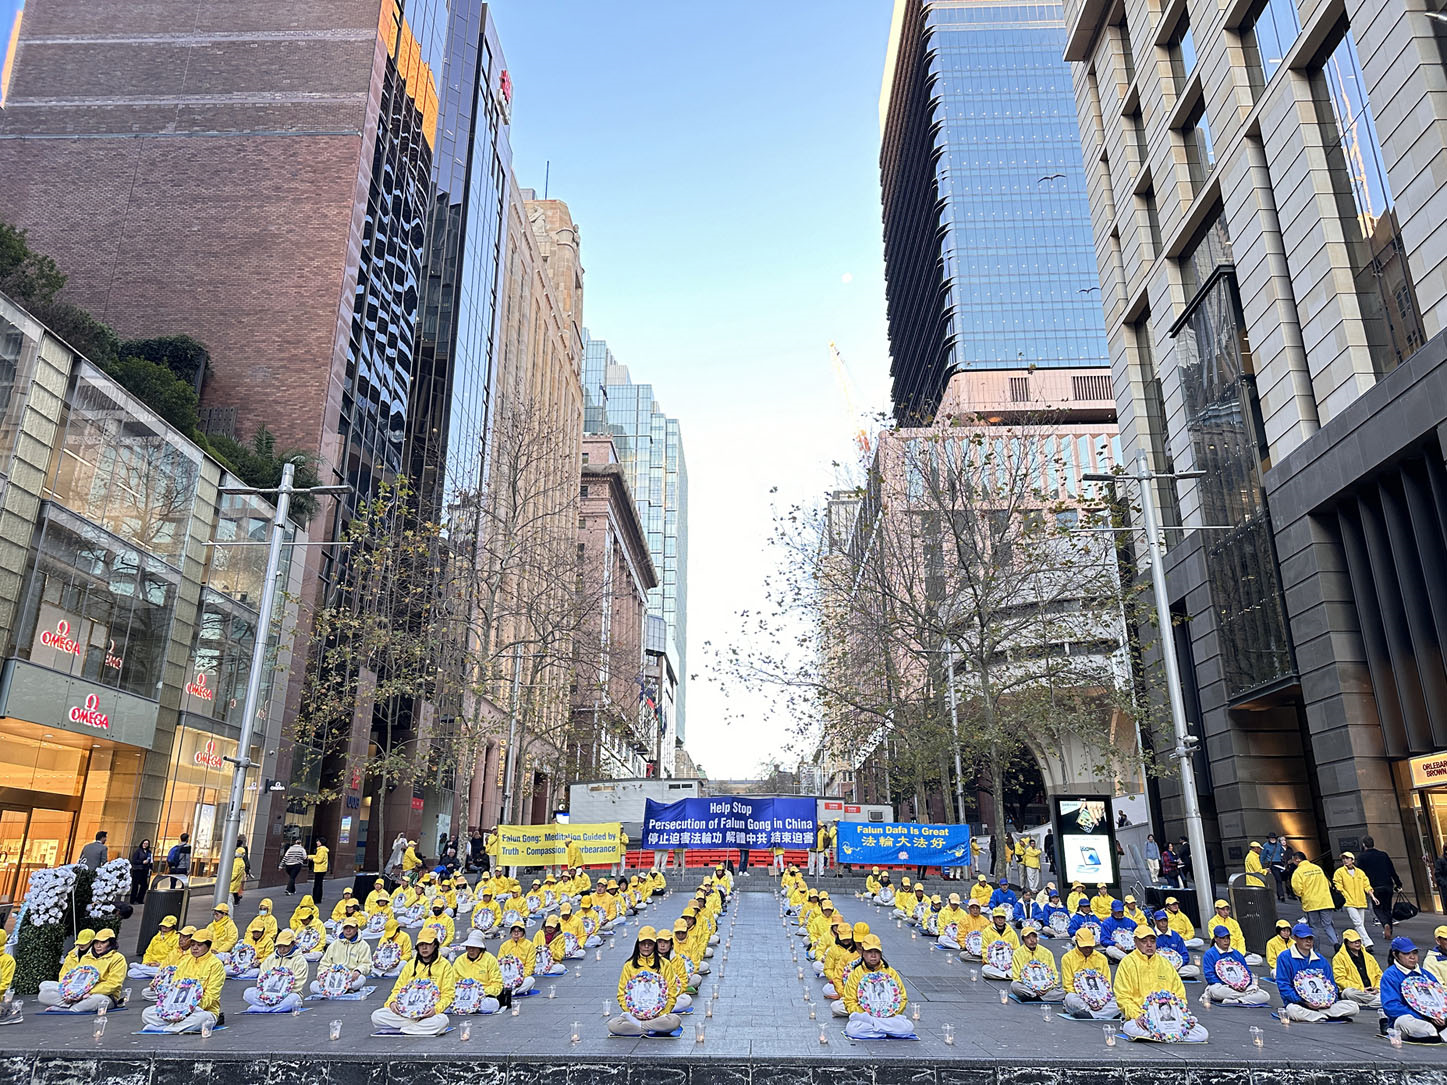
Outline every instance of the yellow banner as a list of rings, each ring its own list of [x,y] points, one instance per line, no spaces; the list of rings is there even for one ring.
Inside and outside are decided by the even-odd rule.
[[[582,866],[613,864],[621,855],[621,823],[614,823],[556,824],[518,826],[504,825],[498,827],[500,865],[534,866],[559,865],[566,862],[566,842],[572,839],[582,851]]]

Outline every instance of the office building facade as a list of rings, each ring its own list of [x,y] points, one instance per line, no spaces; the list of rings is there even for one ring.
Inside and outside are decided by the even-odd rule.
[[[672,725],[680,744],[686,737],[687,639],[688,478],[679,420],[665,414],[656,400],[651,384],[634,384],[627,367],[616,362],[605,340],[592,338],[584,328],[585,431],[611,435],[638,505],[652,559],[662,582],[649,592],[649,613],[663,617],[677,664],[676,719]]]
[[[203,429],[247,440],[264,424],[284,447],[315,455],[323,479],[370,495],[382,481],[404,474],[434,514],[480,481],[496,378],[496,315],[510,163],[508,136],[511,82],[487,5],[480,0],[348,0],[312,5],[95,5],[73,0],[29,0],[15,39],[0,126],[0,211],[69,274],[66,297],[127,337],[184,332],[207,344],[213,361],[202,391]],[[289,745],[287,824],[305,836],[327,836],[343,871],[364,858],[375,784],[351,769],[372,738],[363,708],[344,752],[326,756]],[[337,579],[334,548],[307,549],[303,594],[314,599]],[[388,826],[416,825],[421,795],[394,797]],[[292,716],[300,696],[302,667],[293,670],[286,713]],[[330,515],[311,528],[316,543],[339,530]],[[269,827],[266,863],[285,841],[278,823]],[[339,798],[320,802],[322,776],[340,781]]]
[[[953,374],[1000,370],[1105,367],[1109,360],[1097,295],[1096,268],[1069,68],[1061,59],[1065,38],[1064,12],[1060,4],[1015,4],[968,0],[896,0],[880,98],[881,168],[887,301],[895,421],[902,426],[929,424]]]
[[[1441,13],[1393,0],[1235,0],[1225,3],[1069,0],[1067,57],[1072,63],[1117,404],[1127,457],[1144,448],[1155,470],[1204,472],[1158,489],[1169,526],[1168,579],[1190,726],[1204,739],[1196,768],[1217,873],[1239,869],[1248,841],[1275,829],[1314,858],[1354,849],[1367,834],[1392,855],[1420,905],[1432,902],[1431,877],[1419,858],[1447,844],[1447,793],[1441,786],[1447,748],[1447,677],[1441,645],[1447,626],[1444,441],[1447,417],[1447,95],[1443,81],[1447,36]],[[1181,815],[1176,788],[1164,780],[1157,812],[1174,831]]]

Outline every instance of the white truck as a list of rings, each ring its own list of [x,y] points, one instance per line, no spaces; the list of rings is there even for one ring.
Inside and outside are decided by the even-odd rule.
[[[703,781],[698,779],[629,778],[577,782],[570,785],[568,821],[577,823],[620,822],[630,839],[632,847],[638,847],[641,840],[646,799],[665,804],[704,796]]]
[[[822,823],[836,821],[888,823],[893,822],[893,810],[890,804],[861,804],[838,798],[821,797],[816,800],[818,821]]]

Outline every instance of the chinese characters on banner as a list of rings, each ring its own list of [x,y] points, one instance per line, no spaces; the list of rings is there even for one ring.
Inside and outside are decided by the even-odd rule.
[[[816,800],[812,798],[757,798],[725,796],[710,798],[691,798],[668,804],[646,800],[642,848],[646,850],[662,850],[676,848],[719,849],[738,848],[813,848],[817,831]]]
[[[836,857],[840,864],[900,864],[944,867],[966,865],[970,862],[970,833],[968,825],[960,824],[839,822]]]

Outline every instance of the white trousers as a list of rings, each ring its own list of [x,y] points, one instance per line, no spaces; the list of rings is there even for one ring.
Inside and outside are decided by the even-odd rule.
[[[1316,1010],[1298,1003],[1288,1003],[1285,1007],[1288,1016],[1292,1021],[1307,1022],[1319,1022],[1330,1019],[1334,1020],[1354,1017],[1362,1007],[1355,1002],[1347,999],[1340,999],[1324,1010]]]
[[[411,1019],[397,1014],[385,1006],[372,1012],[372,1022],[375,1028],[396,1028],[406,1035],[419,1036],[436,1036],[445,1031],[449,1023],[448,1016],[440,1013],[418,1020]]]
[[[357,978],[348,982],[347,989],[347,993],[360,991],[365,984],[366,977],[359,975]],[[313,980],[310,985],[311,994],[321,997],[325,997],[325,992],[320,982]]]
[[[249,1006],[261,1012],[276,1013],[288,1013],[302,1006],[302,996],[295,992],[290,993],[279,1003],[274,1006],[267,1005],[261,1002],[257,988],[252,987],[243,990],[243,998]]]
[[[1122,1031],[1129,1039],[1151,1040],[1149,1034],[1137,1020],[1128,1020],[1122,1027]],[[1208,1038],[1208,1031],[1198,1023],[1187,1034],[1180,1042],[1190,1042],[1194,1043],[1205,1042]]]
[[[879,1017],[861,1012],[856,1012],[849,1015],[849,1020],[845,1028],[845,1035],[854,1039],[879,1039],[889,1037],[909,1037],[915,1034],[913,1023],[903,1014],[886,1017]]]
[[[679,1013],[691,1009],[693,1005],[693,1000],[692,995],[685,993],[678,995],[675,1001],[674,1012]]]
[[[1114,998],[1099,1010],[1092,1010],[1085,1001],[1077,994],[1071,992],[1066,994],[1063,1003],[1063,1009],[1073,1017],[1083,1019],[1108,1020],[1117,1020],[1120,1016],[1120,1010]]]
[[[1104,949],[1106,956],[1113,960],[1118,962],[1124,960],[1127,952],[1111,944]]]
[[[1247,1006],[1264,1005],[1270,1003],[1270,996],[1263,990],[1258,987],[1253,987],[1243,991],[1238,991],[1225,984],[1219,983],[1211,983],[1207,985],[1207,990],[1212,1000],[1222,1005],[1232,1005]]]
[[[159,970],[159,966],[152,966],[137,962],[130,965],[127,974],[130,978],[150,978],[155,976]]]
[[[1447,1027],[1439,1031],[1430,1021],[1413,1015],[1403,1015],[1392,1021],[1392,1026],[1398,1029],[1402,1036],[1412,1039],[1430,1039],[1435,1036],[1447,1041]]]
[[[102,1005],[109,1009],[114,1005],[113,1001],[108,995],[94,994],[70,1004],[61,997],[58,981],[43,981],[40,985],[38,1001],[48,1007],[61,1007],[71,1012],[80,1013],[96,1012]]]
[[[1353,926],[1361,936],[1364,948],[1370,950],[1374,944],[1368,931],[1365,919],[1365,909],[1347,906],[1345,909]]]
[[[1011,981],[1010,986],[1011,992],[1021,999],[1028,1001],[1037,1001],[1050,1003],[1063,1002],[1067,996],[1063,988],[1057,987],[1048,990],[1042,993],[1035,993],[1018,981]]]
[[[664,1014],[656,1018],[643,1021],[626,1012],[610,1020],[607,1027],[611,1034],[621,1036],[642,1036],[647,1032],[670,1033],[681,1027],[681,1021],[676,1013]]]
[[[1380,994],[1378,990],[1368,990],[1356,988],[1346,988],[1341,991],[1342,996],[1366,1008],[1380,1008]]]
[[[981,969],[981,974],[984,978],[999,980],[1010,980],[1010,975],[1008,970],[1001,969],[989,964],[984,964]]]
[[[160,1029],[173,1033],[199,1032],[206,1023],[214,1026],[217,1020],[217,1015],[205,1010],[198,1010],[176,1023],[166,1022],[159,1014],[155,1007],[148,1007],[142,1014],[142,1022],[147,1028]]]
[[[850,1015],[841,997],[831,1003],[831,1014],[837,1017],[848,1018]]]
[[[1040,868],[1036,867],[1025,867],[1027,883],[1029,891],[1033,894],[1039,891],[1041,879],[1041,873]]]

